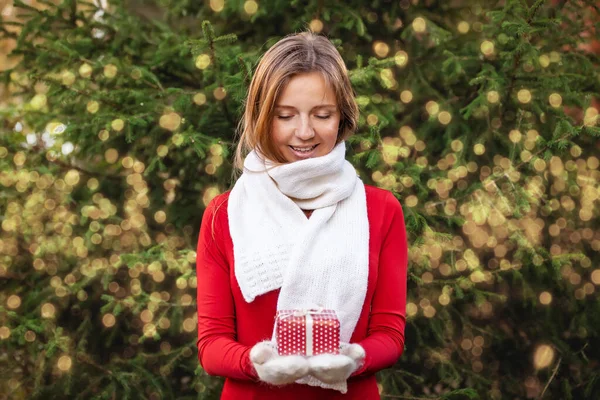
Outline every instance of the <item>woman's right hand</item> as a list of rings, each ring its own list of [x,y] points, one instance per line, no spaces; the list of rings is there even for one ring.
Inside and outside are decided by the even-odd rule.
[[[260,380],[273,385],[283,385],[292,383],[308,374],[309,370],[309,361],[304,357],[299,355],[279,356],[274,344],[270,341],[262,341],[253,346],[250,352],[249,356]]]

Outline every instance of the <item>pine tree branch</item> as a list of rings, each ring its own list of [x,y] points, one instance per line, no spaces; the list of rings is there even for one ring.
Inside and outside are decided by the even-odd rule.
[[[509,83],[503,104],[504,106],[501,113],[500,118],[503,118],[506,107],[511,96],[516,82],[517,74],[517,70],[520,64],[522,53],[521,51],[517,51],[514,56],[513,60],[513,64],[511,68],[510,80]],[[544,0],[539,0],[530,8],[529,13],[526,23],[530,26],[536,13],[544,2]],[[531,37],[527,37],[526,40],[529,41]]]
[[[486,184],[494,183],[494,184],[504,178],[509,176],[505,173],[496,177],[498,178],[488,180]],[[457,201],[462,199],[473,194],[470,192],[458,197],[452,198],[452,200]],[[432,203],[430,203],[430,206],[444,205],[450,199]],[[516,171],[518,171],[520,167],[521,167],[529,162],[523,161],[512,168]],[[532,156],[536,156],[545,151],[549,149],[547,147],[539,149],[536,153],[532,153]],[[572,135],[568,134],[555,140],[556,141],[567,139]],[[416,209],[421,212],[424,213],[424,209]]]
[[[66,163],[58,159],[53,160],[49,161],[59,166],[64,170],[74,169],[84,174],[104,179],[108,179],[117,181],[121,181],[123,178],[119,176],[104,174],[94,171],[87,170],[81,167],[68,163]]]
[[[545,386],[542,392],[537,399],[538,400],[542,399],[544,395],[550,384],[555,377],[556,375],[562,360],[562,356],[558,361],[556,366],[551,376]]]
[[[106,368],[98,364],[93,360],[89,358],[87,354],[82,352],[78,352],[76,355],[77,360],[92,366],[102,371],[107,375],[112,376],[113,372]]]

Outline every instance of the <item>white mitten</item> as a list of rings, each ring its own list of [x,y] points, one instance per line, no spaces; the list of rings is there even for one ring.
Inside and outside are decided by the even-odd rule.
[[[279,356],[274,344],[270,341],[264,341],[256,344],[251,350],[249,356],[252,363],[261,381],[275,385],[283,385],[292,383],[308,374],[309,368],[308,362],[306,358],[299,355]]]
[[[366,354],[364,349],[358,344],[353,344],[341,343],[340,354],[320,354],[309,358],[309,373],[316,378],[325,383],[331,384],[346,381],[353,372],[360,368],[364,360]]]

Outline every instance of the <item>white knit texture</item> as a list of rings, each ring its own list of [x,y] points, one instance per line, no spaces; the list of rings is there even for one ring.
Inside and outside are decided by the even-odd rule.
[[[319,307],[335,310],[340,320],[340,341],[349,342],[360,315],[366,294],[368,277],[369,228],[367,213],[365,189],[353,166],[345,159],[345,143],[341,142],[327,155],[273,167],[269,161],[262,162],[253,150],[244,161],[245,170],[230,193],[228,208],[230,231],[233,243],[235,266],[235,275],[245,300],[250,303],[259,295],[281,288],[277,306],[277,310]],[[346,381],[331,385],[309,376],[296,382],[347,392]],[[301,209],[315,209],[308,220]],[[274,330],[272,340],[276,340]]]

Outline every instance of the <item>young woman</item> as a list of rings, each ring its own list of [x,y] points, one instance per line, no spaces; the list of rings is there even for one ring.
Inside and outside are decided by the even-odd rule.
[[[264,54],[251,81],[236,154],[236,167],[244,170],[232,189],[214,198],[206,208],[201,225],[197,253],[198,358],[207,374],[226,377],[221,399],[380,399],[375,372],[393,365],[403,353],[404,343],[407,265],[407,238],[401,205],[391,192],[361,183],[354,168],[345,158],[345,139],[356,130],[359,112],[344,62],[333,44],[326,37],[307,32],[285,36]],[[340,354],[306,357],[298,355],[277,356],[273,330],[277,310],[303,309],[315,306],[335,310],[340,322]]]

